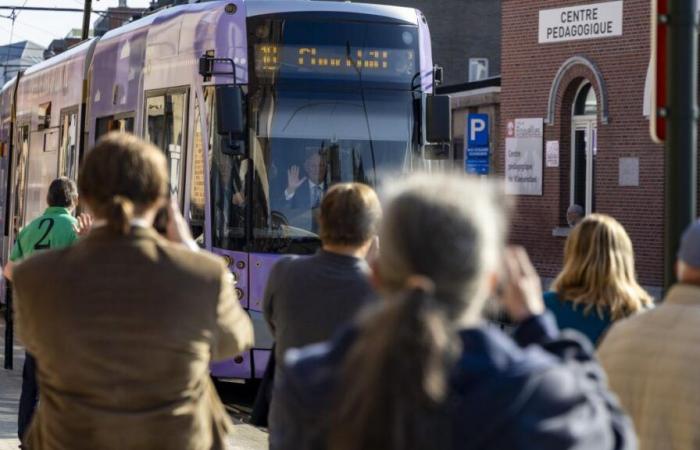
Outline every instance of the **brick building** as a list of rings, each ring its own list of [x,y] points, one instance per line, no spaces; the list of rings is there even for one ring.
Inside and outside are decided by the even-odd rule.
[[[557,0],[502,0],[502,76],[500,136],[495,161],[497,172],[513,182],[505,182],[511,191],[529,195],[517,195],[517,208],[513,217],[512,240],[526,246],[543,278],[553,278],[561,267],[565,237],[568,231],[565,214],[569,204],[578,203],[588,211],[606,213],[618,219],[628,231],[634,244],[639,280],[657,296],[663,282],[664,153],[661,145],[654,144],[649,136],[649,122],[645,114],[645,98],[650,48],[650,2],[646,0],[605,1]],[[524,135],[538,130],[537,122],[518,119],[542,119],[543,134],[538,149],[525,143]]]
[[[364,0],[368,3],[383,4],[417,8],[426,16],[430,28],[434,63],[445,67],[445,85],[454,85],[496,76],[501,73],[500,51],[501,23],[501,0]]]
[[[127,0],[119,0],[118,6],[108,8],[106,14],[98,19],[94,24],[94,34],[97,36],[101,36],[110,30],[117,28],[131,21],[131,20],[140,18],[146,10],[145,8],[132,8],[127,6]]]

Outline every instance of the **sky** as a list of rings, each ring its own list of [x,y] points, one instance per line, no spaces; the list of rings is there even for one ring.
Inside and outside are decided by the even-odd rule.
[[[11,10],[0,10],[0,38],[0,46],[13,42],[29,40],[46,47],[54,39],[63,38],[72,28],[82,28],[82,12],[44,12],[24,11],[18,12],[11,38],[12,21],[6,17],[10,15]],[[83,8],[84,4],[83,0],[0,0],[0,6],[21,6],[44,7]],[[114,7],[118,5],[118,0],[93,0],[92,8],[96,10],[105,10],[109,7]],[[134,7],[147,7],[150,0],[127,0],[127,6]],[[91,20],[91,28],[100,16],[92,13]]]

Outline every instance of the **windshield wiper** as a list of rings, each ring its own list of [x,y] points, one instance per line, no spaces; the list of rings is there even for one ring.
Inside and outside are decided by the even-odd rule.
[[[362,77],[362,72],[353,59],[351,55],[351,49],[349,40],[346,40],[346,57],[351,63],[357,72],[360,85],[360,91],[364,115],[366,122],[370,151],[372,162],[372,168],[375,185],[377,182],[375,155],[371,130],[371,127],[365,99],[363,82]]]

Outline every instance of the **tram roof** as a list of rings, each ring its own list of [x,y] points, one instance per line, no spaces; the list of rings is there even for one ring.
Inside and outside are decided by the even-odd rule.
[[[333,1],[297,0],[252,0],[248,1],[242,0],[233,1],[229,0],[221,0],[201,3],[185,4],[167,8],[150,15],[107,32],[100,41],[106,41],[121,35],[155,24],[163,22],[182,14],[193,13],[203,13],[223,8],[227,3],[243,4],[247,12],[247,17],[288,12],[335,12],[374,15],[385,17],[413,24],[418,24],[418,13],[416,9],[405,7]]]
[[[39,72],[47,68],[55,66],[72,59],[81,54],[86,52],[95,38],[92,38],[73,47],[64,52],[50,58],[34,65],[30,67],[24,72],[24,76],[28,76],[34,73]]]
[[[246,2],[247,16],[253,16],[289,12],[335,12],[361,14],[365,14],[386,17],[406,22],[413,24],[417,24],[418,20],[417,10],[413,8],[365,3],[359,3],[331,1],[297,0],[255,0]]]
[[[2,86],[2,88],[0,88],[0,92],[4,92],[8,89],[16,82],[17,77],[16,75],[6,81]]]
[[[405,7],[359,3],[331,1],[301,0],[240,0],[232,3],[244,4],[248,17],[270,14],[304,12],[332,12],[362,14],[385,17],[417,25],[419,14],[416,9]],[[100,38],[100,42],[104,42],[125,34],[156,24],[164,22],[182,14],[195,13],[203,13],[222,8],[232,0],[219,0],[210,2],[180,5],[165,9],[110,31]],[[26,70],[25,76],[33,74],[68,61],[87,51],[94,40],[99,38],[93,38],[78,45],[60,54],[32,66]]]

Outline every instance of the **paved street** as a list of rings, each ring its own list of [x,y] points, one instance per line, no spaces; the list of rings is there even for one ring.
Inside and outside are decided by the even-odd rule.
[[[14,450],[18,448],[19,442],[16,437],[17,427],[17,408],[21,384],[21,371],[24,355],[24,349],[19,345],[15,345],[14,370],[7,370],[0,368],[0,450]],[[244,423],[239,419],[234,417],[235,429],[230,441],[232,450],[261,450],[267,448],[267,433],[257,428]],[[0,318],[0,353],[4,348],[4,322]]]

